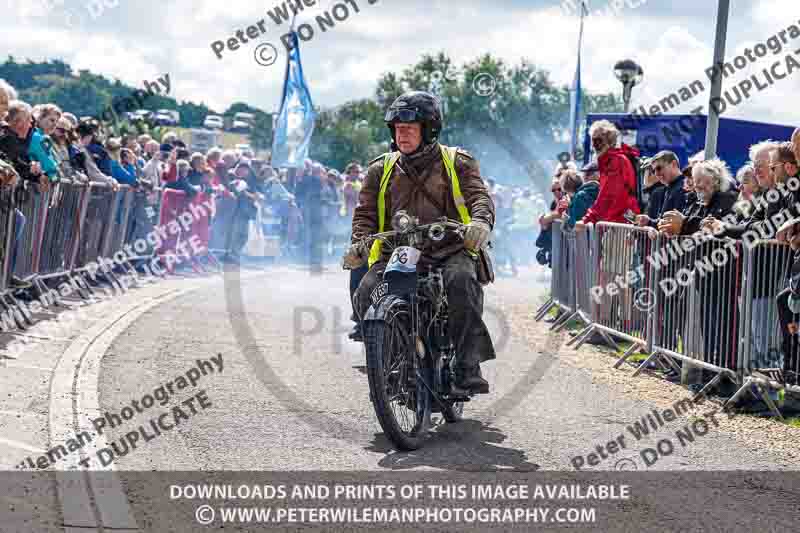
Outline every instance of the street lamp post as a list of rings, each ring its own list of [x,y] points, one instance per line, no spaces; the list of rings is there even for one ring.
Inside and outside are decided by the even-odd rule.
[[[626,59],[617,62],[614,66],[614,73],[617,79],[623,84],[623,89],[624,113],[628,113],[632,89],[642,81],[643,77],[643,71],[642,67],[632,60]]]

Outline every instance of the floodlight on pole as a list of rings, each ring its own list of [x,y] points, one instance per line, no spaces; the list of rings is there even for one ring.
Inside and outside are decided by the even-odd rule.
[[[643,71],[642,67],[632,60],[626,59],[617,62],[614,66],[614,73],[616,77],[623,85],[623,90],[624,112],[628,112],[632,91],[632,89],[642,81],[643,77]]]

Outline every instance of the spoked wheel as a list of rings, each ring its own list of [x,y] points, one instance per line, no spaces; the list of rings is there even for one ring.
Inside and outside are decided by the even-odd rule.
[[[415,450],[421,446],[426,436],[430,414],[430,395],[424,384],[418,379],[414,364],[416,356],[414,346],[410,339],[409,326],[410,318],[407,309],[398,309],[389,315],[385,321],[369,321],[364,323],[365,346],[367,358],[367,371],[371,398],[378,420],[386,435],[400,450]],[[426,375],[421,368],[420,375]]]

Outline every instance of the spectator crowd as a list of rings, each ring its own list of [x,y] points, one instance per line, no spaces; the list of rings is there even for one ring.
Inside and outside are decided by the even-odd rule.
[[[565,229],[584,230],[588,224],[603,222],[632,224],[645,229],[653,239],[656,235],[728,238],[740,242],[756,239],[777,239],[790,243],[795,255],[786,254],[785,264],[776,264],[777,254],[769,255],[762,249],[754,253],[755,275],[753,281],[752,321],[749,334],[755,368],[770,368],[777,358],[767,352],[772,328],[780,324],[784,378],[798,383],[798,325],[800,318],[800,221],[800,129],[784,141],[763,140],[749,149],[749,161],[733,175],[727,164],[718,158],[706,160],[702,151],[682,164],[675,153],[665,150],[648,159],[641,159],[636,149],[619,142],[620,132],[612,122],[604,120],[593,123],[589,133],[597,159],[579,171],[573,164],[560,164],[552,183],[553,199],[548,213],[540,217],[539,253],[549,261],[552,221],[561,220]],[[703,349],[708,360],[718,357],[735,357],[740,333],[736,331],[737,301],[741,302],[740,287],[723,280],[735,275],[730,264],[719,269],[707,286],[700,319],[700,329],[704,334]],[[673,310],[664,327],[669,349],[678,350],[678,338],[682,338],[685,349],[688,324],[685,305],[677,299]],[[732,343],[723,344],[711,331],[733,331]],[[672,371],[667,378],[678,380],[677,372]]]

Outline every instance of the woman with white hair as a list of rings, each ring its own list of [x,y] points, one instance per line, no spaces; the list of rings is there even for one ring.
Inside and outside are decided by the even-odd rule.
[[[585,224],[605,221],[609,222],[626,223],[625,213],[631,211],[635,214],[639,214],[640,210],[636,196],[636,175],[630,157],[639,157],[639,152],[635,149],[624,144],[618,148],[619,131],[614,124],[606,120],[600,120],[592,124],[589,133],[597,156],[600,178],[600,189],[597,199],[580,222],[576,223],[576,230],[581,230]]]
[[[730,189],[732,179],[731,174],[726,163],[718,158],[695,163],[692,169],[692,173],[694,180],[694,189],[697,196],[697,202],[688,207],[685,214],[673,210],[665,213],[659,226],[659,230],[672,235],[690,235],[701,230],[701,223],[705,218],[710,217],[721,219],[731,213],[737,198],[736,192]]]

